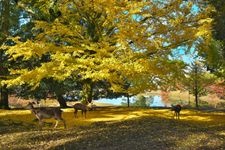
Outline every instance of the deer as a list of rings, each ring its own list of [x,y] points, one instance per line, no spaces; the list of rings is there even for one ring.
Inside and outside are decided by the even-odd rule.
[[[171,111],[174,111],[174,118],[176,119],[180,119],[180,112],[182,108],[181,105],[177,104],[178,105],[172,105]]]
[[[78,110],[81,110],[82,114],[83,117],[83,113],[85,118],[86,118],[86,113],[90,108],[86,105],[81,103],[77,103],[73,105],[74,111],[75,109],[74,114],[75,118],[79,117],[77,115]]]
[[[33,102],[29,102],[27,106],[27,108],[31,110],[31,111],[35,116],[38,119],[39,123],[39,129],[42,129],[43,121],[43,119],[49,119],[54,118],[56,121],[54,128],[56,128],[58,126],[58,122],[61,121],[62,121],[64,125],[64,129],[66,128],[66,124],[64,119],[62,117],[62,110],[58,107],[52,108],[44,107],[34,108],[34,104],[36,103]]]

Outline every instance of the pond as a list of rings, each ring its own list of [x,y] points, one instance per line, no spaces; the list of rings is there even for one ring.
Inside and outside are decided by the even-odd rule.
[[[105,98],[101,98],[98,100],[94,100],[94,102],[107,104],[110,105],[114,105],[119,106],[126,105],[127,103],[127,98],[125,97],[120,97],[118,98],[111,99]],[[150,107],[167,107],[171,105],[169,104],[165,104],[162,99],[161,96],[157,95],[149,97],[146,98],[146,104]],[[135,103],[137,101],[137,97],[131,97],[130,99],[130,103],[131,105]]]

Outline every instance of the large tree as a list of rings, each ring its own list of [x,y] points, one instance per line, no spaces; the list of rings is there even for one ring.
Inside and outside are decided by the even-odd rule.
[[[13,36],[20,36],[21,40],[25,40],[29,38],[32,38],[31,29],[34,25],[31,23],[27,23],[27,19],[28,21],[30,19],[28,13],[22,9],[18,9],[17,4],[18,0],[3,0],[1,1],[0,2],[0,81],[11,78],[11,76],[9,73],[9,68],[13,67],[17,67],[18,68],[27,64],[28,64],[27,62],[21,63],[19,63],[20,59],[13,61],[9,61],[9,57],[6,52],[7,48],[7,46],[11,46],[15,44],[10,38]],[[1,94],[0,101],[0,107],[8,109],[9,108],[8,99],[9,93],[12,92],[10,89],[7,89],[6,84],[1,84],[0,87],[0,96]],[[29,66],[33,64],[29,62]]]
[[[8,57],[6,53],[4,48],[1,47],[4,45],[10,45],[12,44],[8,37],[16,33],[15,32],[15,31],[18,26],[18,10],[16,9],[14,9],[15,3],[15,1],[11,0],[3,0],[1,1],[0,2],[0,81],[8,78],[9,74],[8,68],[9,66]],[[9,109],[8,100],[8,90],[6,87],[6,85],[0,85],[0,108],[2,108]]]
[[[211,42],[209,49],[206,50],[208,51],[203,50],[201,54],[206,60],[206,64],[208,65],[208,69],[224,79],[225,77],[225,6],[225,1],[223,0],[207,0],[203,2],[207,4],[208,5],[213,5],[215,10],[212,14],[213,22],[212,24],[213,30],[212,34],[214,39]]]
[[[62,81],[72,76],[83,84],[83,91],[85,99],[90,100],[92,91],[93,83],[103,80],[109,82],[112,90],[118,92],[136,93],[145,91],[147,89],[157,88],[166,76],[171,76],[174,71],[179,72],[180,67],[179,62],[171,60],[169,56],[172,49],[182,45],[190,46],[194,44],[202,44],[207,45],[211,38],[210,29],[211,19],[208,17],[210,9],[206,8],[202,8],[198,13],[194,12],[195,5],[191,2],[184,2],[181,0],[157,1],[153,0],[148,1],[110,0],[72,0],[58,1],[60,0],[44,1],[40,0],[34,1],[23,0],[18,4],[32,14],[38,11],[42,13],[48,19],[35,18],[38,20],[33,20],[35,24],[34,33],[36,38],[24,41],[19,37],[14,38],[16,45],[11,47],[7,51],[12,60],[23,59],[24,62],[34,58],[40,59],[45,55],[49,55],[49,60],[31,68],[18,68],[10,71],[15,78],[1,82],[9,86],[20,85],[26,83],[35,88],[39,86],[40,82],[44,79],[49,78]],[[124,89],[126,83],[129,83],[129,88]]]
[[[9,19],[8,19],[10,15],[10,2],[5,0],[0,3],[0,15],[1,20],[0,25],[0,45],[1,45],[6,42],[6,39],[9,34]],[[8,92],[6,86],[7,85],[2,85],[4,86],[0,86],[0,108],[4,108],[8,109],[9,108],[8,103]],[[7,59],[5,54],[3,50],[0,50],[0,81],[5,78],[5,77],[8,73],[8,69],[5,67],[7,66],[5,62],[6,60],[4,59]]]

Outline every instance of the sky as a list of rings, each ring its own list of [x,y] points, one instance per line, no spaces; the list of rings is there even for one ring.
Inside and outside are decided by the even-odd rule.
[[[194,62],[195,60],[196,55],[197,57],[197,53],[194,46],[192,46],[189,50],[187,46],[179,46],[179,47],[173,50],[172,55],[174,56],[170,56],[170,59],[176,59],[184,61],[186,64],[190,64]]]

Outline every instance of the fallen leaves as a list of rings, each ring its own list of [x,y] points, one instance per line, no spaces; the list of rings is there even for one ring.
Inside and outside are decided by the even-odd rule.
[[[68,129],[59,128],[55,129],[45,125],[44,130],[40,131],[37,131],[37,122],[32,122],[33,117],[31,113],[20,115],[16,115],[11,113],[7,115],[0,115],[0,142],[1,140],[0,146],[2,150],[9,149],[81,149],[83,150],[88,149],[97,150],[105,149],[109,150],[120,149],[124,150],[129,149],[135,150],[136,149],[157,149],[225,149],[225,126],[224,113],[209,113],[191,110],[183,110],[181,113],[181,120],[176,120],[172,119],[172,112],[165,109],[163,110],[141,109],[135,108],[131,109],[123,108],[106,108],[88,112],[87,119],[81,118],[75,119],[72,110],[65,111],[63,115],[68,125]]]

